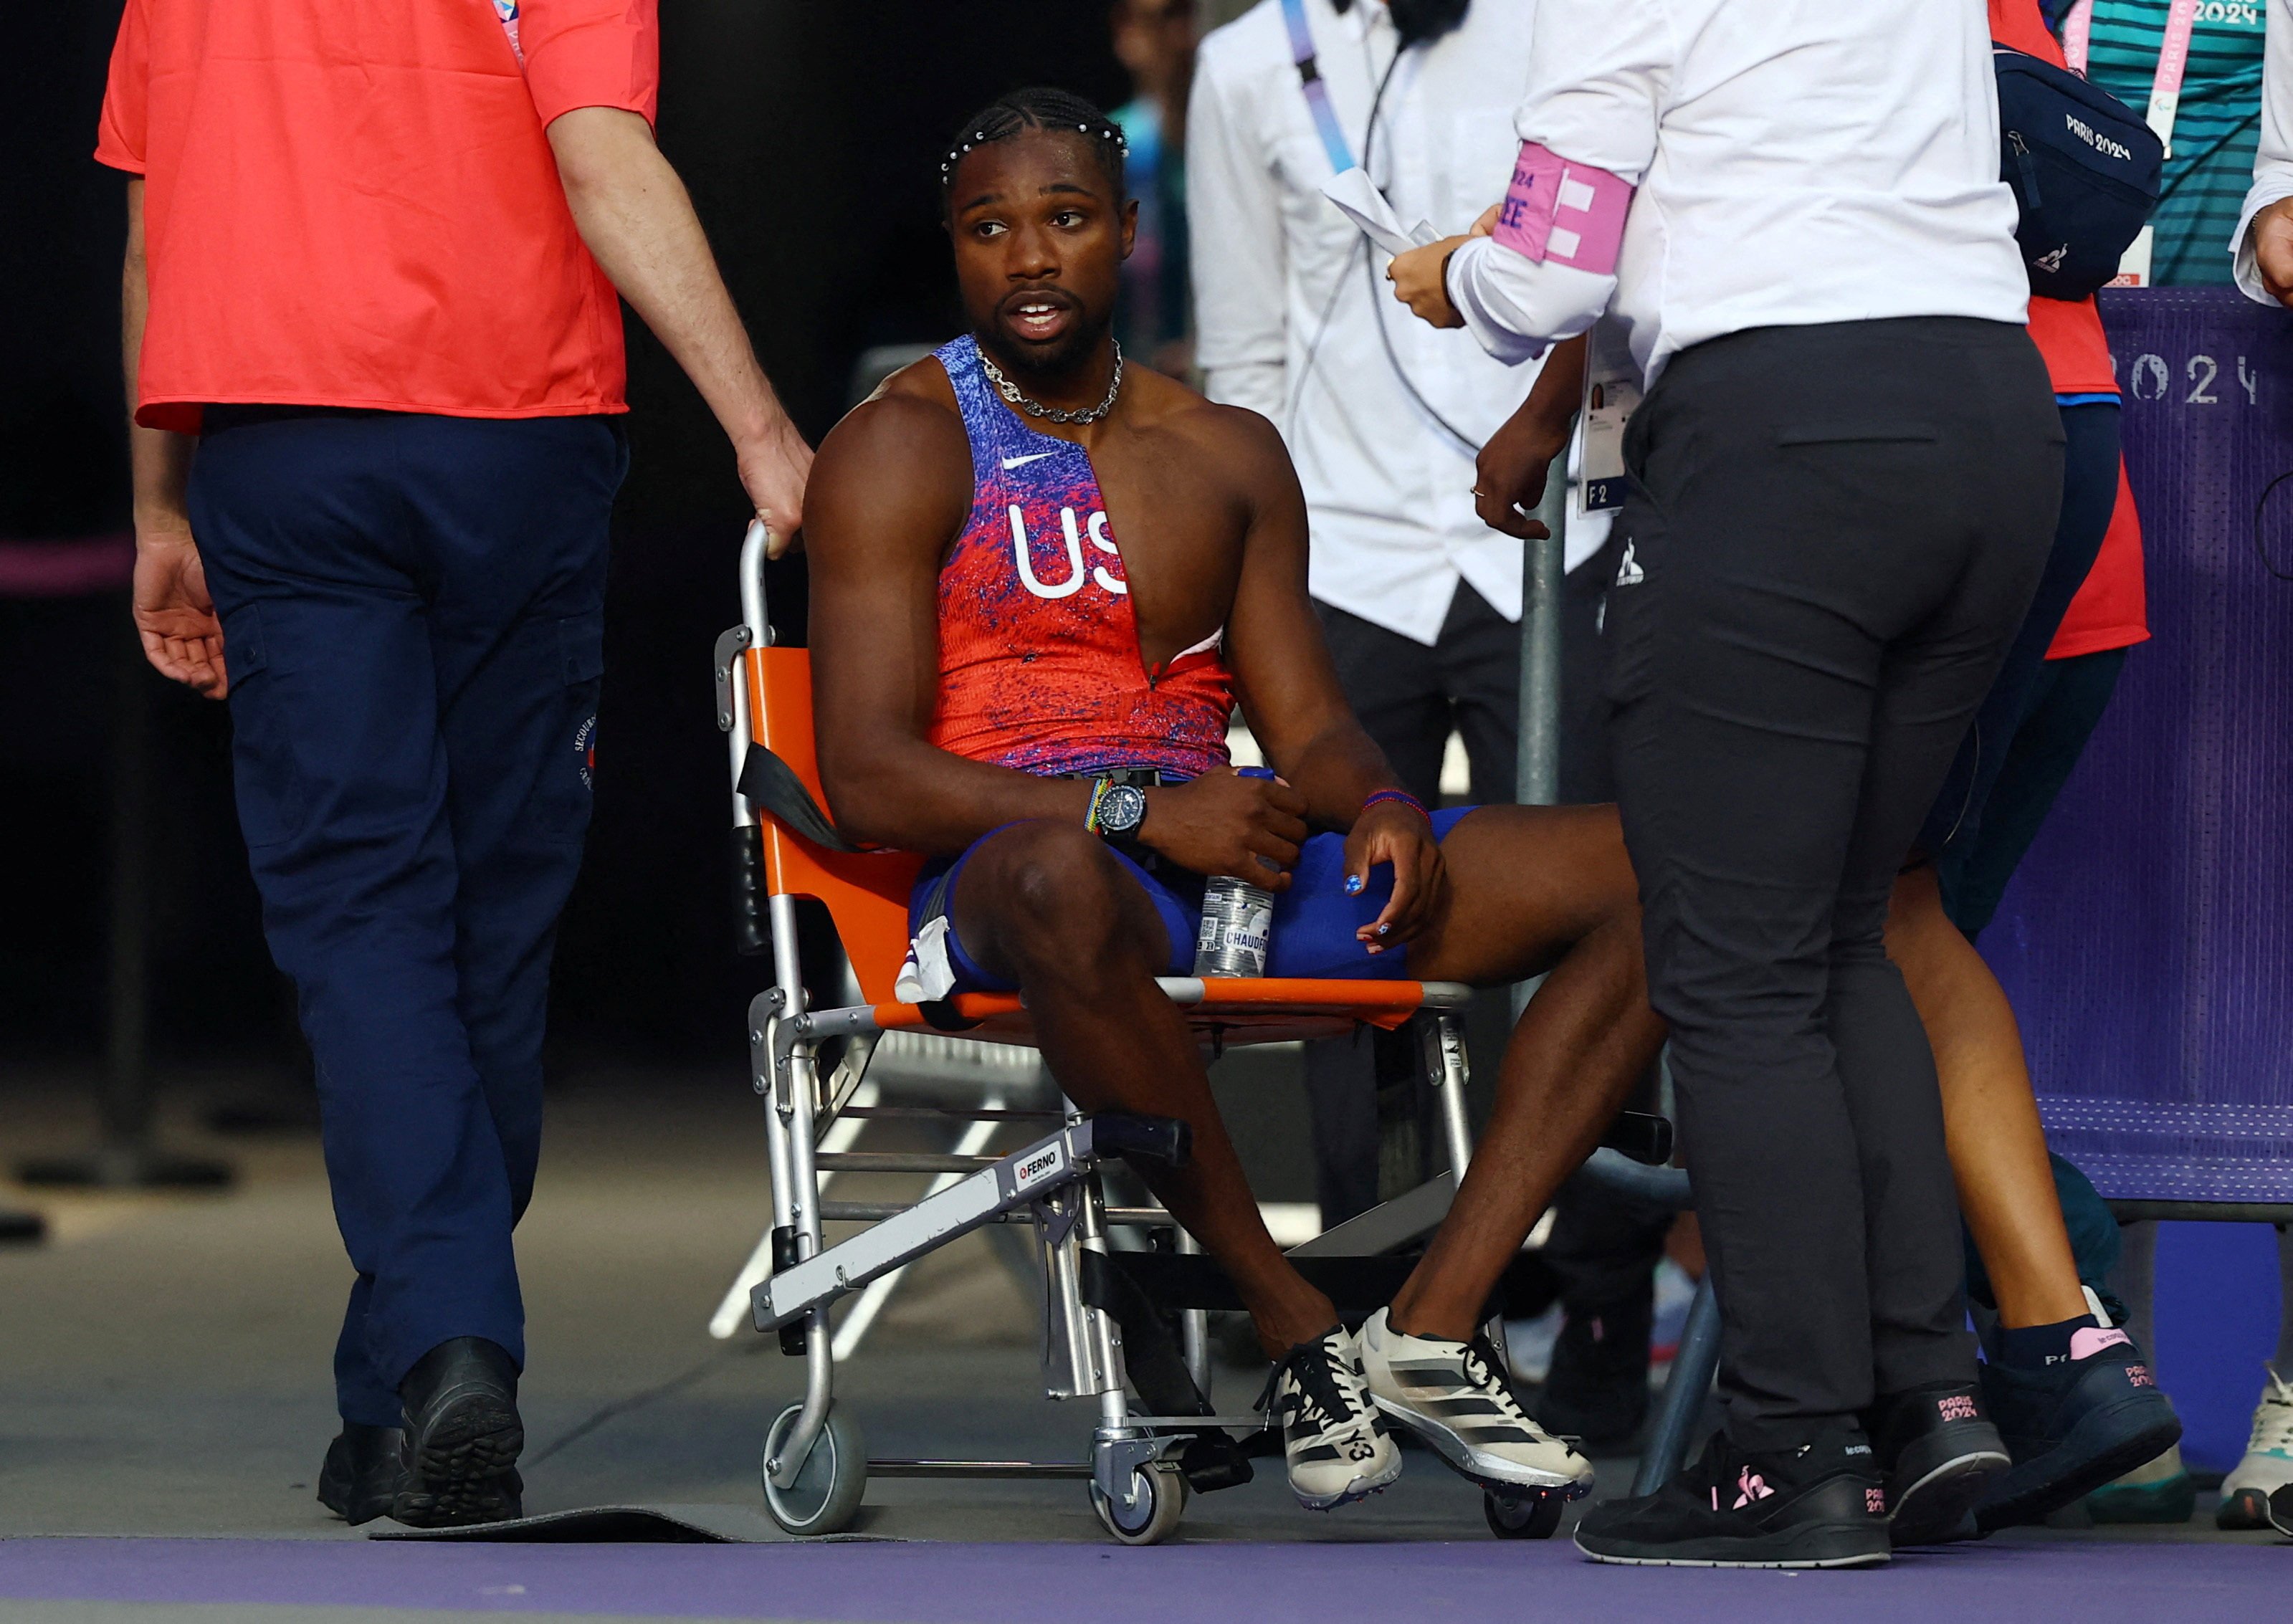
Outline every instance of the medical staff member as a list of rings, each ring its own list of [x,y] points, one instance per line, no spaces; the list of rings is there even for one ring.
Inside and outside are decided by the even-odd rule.
[[[1515,798],[1522,543],[1482,523],[1471,491],[1479,448],[1519,407],[1535,372],[1492,360],[1462,334],[1435,334],[1390,306],[1381,275],[1385,258],[1322,191],[1337,173],[1363,168],[1404,221],[1462,231],[1511,174],[1512,113],[1525,90],[1531,0],[1264,0],[1202,42],[1189,104],[1187,196],[1199,366],[1212,400],[1256,410],[1278,426],[1300,477],[1310,520],[1309,587],[1349,702],[1407,787],[1437,805],[1446,744],[1454,731],[1463,741],[1474,804]],[[1341,1038],[1308,1046],[1306,1063],[1323,1222],[1333,1225],[1376,1204],[1379,1133],[1369,1045]],[[1579,548],[1597,549],[1606,515]]]
[[[1641,885],[1652,1002],[1669,1021],[1682,1133],[1722,1314],[1722,1426],[1699,1461],[1654,1496],[1598,1506],[1579,1524],[1579,1546],[1605,1561],[1852,1566],[1888,1560],[1888,1516],[1916,1493],[1922,1524],[1973,1499],[2006,1458],[1983,1412],[1959,1285],[1958,1224],[1931,1052],[1881,936],[1891,884],[2032,594],[2055,529],[2063,438],[2045,367],[2023,328],[2027,285],[2013,238],[1983,8],[1892,0],[1844,8],[1822,0],[1538,0],[1515,176],[1487,237],[1446,240],[1396,260],[1396,291],[1437,326],[1463,322],[1492,353],[1518,360],[1612,311],[1650,386],[1628,430],[1627,546],[1608,612],[1617,782],[1626,837]]]
[[[659,69],[655,0],[366,0],[349,7],[279,0],[126,0],[101,120],[99,160],[128,174],[125,343],[134,418],[135,619],[159,670],[232,706],[238,802],[273,957],[293,979],[316,1064],[334,1208],[356,1275],[335,1361],[343,1433],[327,1453],[318,1498],[355,1523],[385,1514],[424,1526],[516,1516],[523,1318],[510,1233],[532,1190],[541,1112],[541,1046],[553,930],[577,870],[591,805],[609,512],[627,464],[620,294],[683,364],[729,434],[749,497],[783,535],[797,526],[810,456],[760,371],[682,186],[652,141]]]

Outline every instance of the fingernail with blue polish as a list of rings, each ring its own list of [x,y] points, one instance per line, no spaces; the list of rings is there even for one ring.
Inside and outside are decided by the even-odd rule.
[[[1358,895],[1362,891],[1365,885],[1360,876],[1349,876],[1345,879],[1344,889],[1347,895]]]

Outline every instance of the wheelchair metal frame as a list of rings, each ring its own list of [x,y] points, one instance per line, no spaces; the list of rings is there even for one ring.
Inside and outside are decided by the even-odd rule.
[[[1004,1111],[1000,1101],[929,1111],[944,1121],[1038,1122],[1046,1131],[1021,1150],[1002,1155],[823,1151],[820,1141],[840,1119],[903,1114],[855,1100],[885,1031],[873,1005],[812,1010],[803,983],[795,897],[773,893],[766,901],[775,983],[751,1001],[748,1032],[752,1087],[763,1098],[771,1183],[771,1272],[750,1293],[754,1323],[807,1361],[804,1400],[782,1411],[768,1431],[762,1478],[769,1511],[790,1532],[833,1533],[855,1515],[868,1477],[1086,1478],[1100,1521],[1124,1543],[1156,1543],[1175,1530],[1187,1490],[1175,1455],[1208,1429],[1257,1434],[1271,1425],[1264,1414],[1160,1415],[1135,1410],[1127,1390],[1122,1332],[1114,1314],[1085,1298],[1085,1254],[1107,1254],[1113,1229],[1169,1230],[1180,1254],[1200,1250],[1160,1206],[1109,1206],[1099,1171],[1110,1157],[1145,1151],[1132,1119],[1087,1118],[1061,1095],[1059,1111]],[[1059,1461],[866,1458],[857,1428],[837,1410],[830,1310],[836,1302],[965,1234],[993,1223],[1031,1226],[1043,1271],[1046,1395],[1097,1401],[1098,1418],[1088,1459]],[[1423,983],[1416,1016],[1449,1170],[1293,1250],[1301,1259],[1386,1254],[1430,1232],[1444,1217],[1472,1153],[1465,1094],[1469,1070],[1462,1015],[1472,990],[1454,983]],[[761,522],[751,525],[740,558],[742,622],[719,637],[715,657],[718,724],[728,735],[733,827],[754,830],[758,814],[737,788],[753,731],[742,654],[772,645],[762,578],[767,538]],[[1710,1375],[1706,1352],[1715,1317],[1705,1287],[1648,1464],[1669,1475]],[[932,1192],[913,1202],[831,1201],[822,1195],[820,1177],[844,1171],[936,1175]],[[1559,1520],[1559,1499],[1487,1493],[1489,1525],[1503,1536],[1549,1535]],[[1211,1390],[1206,1312],[1180,1310],[1182,1360],[1198,1394]],[[1657,1178],[1668,1194],[1685,1189],[1676,1171],[1642,1168],[1605,1149],[1588,1165],[1639,1188]],[[1182,1009],[1202,1005],[1209,992],[1201,978],[1162,978],[1157,984]],[[831,1246],[823,1232],[828,1221],[864,1221],[871,1226]],[[822,1046],[841,1040],[841,1057],[823,1075]]]

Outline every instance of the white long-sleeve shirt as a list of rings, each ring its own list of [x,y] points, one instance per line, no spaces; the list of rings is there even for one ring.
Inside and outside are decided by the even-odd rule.
[[[1485,527],[1473,510],[1474,455],[1441,427],[1433,412],[1479,445],[1519,407],[1535,375],[1494,361],[1462,334],[1430,330],[1390,299],[1384,261],[1321,191],[1333,172],[1303,94],[1278,0],[1266,1],[1202,42],[1187,117],[1187,197],[1199,360],[1212,399],[1260,410],[1281,429],[1305,489],[1311,525],[1309,585],[1315,597],[1428,645],[1435,642],[1460,578],[1508,618],[1520,613],[1522,544]],[[1513,113],[1527,86],[1531,0],[1477,0],[1458,31],[1409,51],[1393,71],[1371,143],[1366,126],[1378,80],[1394,61],[1398,38],[1383,0],[1357,0],[1342,16],[1325,0],[1305,0],[1321,75],[1355,160],[1363,159],[1406,225],[1422,218],[1444,234],[1462,232],[1506,185],[1514,152]],[[1607,516],[1572,522],[1572,553],[1597,546]],[[1415,401],[1395,371],[1396,360],[1426,404]]]
[[[2255,216],[2263,209],[2293,194],[2293,0],[2268,0],[2261,125],[2252,182],[2231,243],[2236,283],[2248,296],[2264,303],[2275,303],[2262,280],[2257,265],[2252,228]]]
[[[1672,353],[1727,333],[1762,327],[1935,315],[2023,322],[2029,287],[2015,245],[2016,204],[1999,177],[1999,132],[1986,7],[1972,0],[1538,0],[1518,135],[1636,185],[1613,276],[1539,261],[1489,238],[1462,246],[1449,262],[1448,291],[1469,327],[1492,353],[1512,358],[1585,329],[1604,307],[1629,325],[1633,352],[1651,385]]]

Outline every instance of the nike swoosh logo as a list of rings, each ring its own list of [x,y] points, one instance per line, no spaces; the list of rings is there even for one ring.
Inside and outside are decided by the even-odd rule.
[[[1025,465],[1057,454],[1050,452],[1044,452],[1013,457],[1006,457],[1001,460],[1001,466],[1004,471],[1010,471]]]

